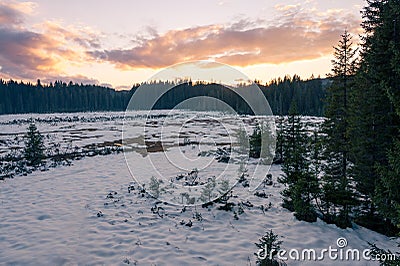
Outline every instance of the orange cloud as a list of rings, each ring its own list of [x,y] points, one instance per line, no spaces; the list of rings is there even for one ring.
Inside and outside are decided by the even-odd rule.
[[[57,79],[63,76],[68,76],[63,71],[63,66],[67,63],[75,63],[84,62],[87,57],[85,52],[87,48],[100,48],[99,44],[93,33],[84,30],[66,29],[53,22],[45,22],[38,26],[42,31],[35,32],[24,27],[23,22],[26,15],[32,13],[35,5],[29,2],[21,3],[8,3],[0,2],[0,73],[2,76],[26,80],[47,79],[50,77]],[[89,80],[84,77],[76,77],[77,80]]]
[[[0,0],[0,77],[10,77],[16,79],[32,80],[72,79],[77,81],[98,83],[97,81],[83,76],[70,77],[64,70],[70,65],[85,65],[96,62],[114,64],[118,69],[161,68],[185,61],[209,59],[236,66],[245,66],[265,63],[278,64],[317,58],[332,54],[332,46],[336,44],[345,28],[352,33],[360,33],[360,20],[353,15],[342,10],[329,10],[322,12],[312,9],[305,9],[300,5],[276,6],[278,16],[271,21],[242,19],[228,25],[216,24],[172,30],[162,34],[149,27],[147,35],[137,35],[133,46],[126,49],[101,49],[101,33],[84,26],[66,26],[54,21],[47,21],[28,27],[24,24],[25,17],[34,13],[35,4],[28,2],[12,2],[5,3]]]
[[[20,8],[21,10],[21,6],[17,6],[16,7],[14,3],[8,3],[0,2],[0,25],[17,25],[22,23],[23,21],[23,11],[18,9]]]
[[[39,25],[40,28],[44,28],[46,35],[52,35],[59,40],[64,43],[68,43],[68,45],[71,45],[71,42],[81,47],[86,48],[100,48],[100,44],[99,37],[102,34],[99,32],[97,32],[88,27],[79,28],[70,26],[71,27],[66,28],[55,22],[51,21],[47,21]]]
[[[97,50],[89,51],[88,54],[99,61],[111,62],[121,69],[150,68],[161,68],[184,61],[193,60],[214,59],[224,63],[239,66],[245,66],[264,63],[277,64],[317,58],[331,54],[333,45],[335,45],[345,29],[354,33],[360,33],[360,20],[353,15],[342,10],[328,10],[324,12],[318,12],[314,10],[304,10],[298,5],[294,6],[278,6],[277,10],[281,13],[280,21],[264,26],[257,22],[243,20],[231,25],[209,25],[169,31],[162,35],[155,34],[150,38],[143,40],[136,46],[129,49]]]
[[[275,9],[279,11],[287,11],[299,8],[300,6],[300,4],[293,5],[289,5],[277,4],[279,5],[275,5]]]

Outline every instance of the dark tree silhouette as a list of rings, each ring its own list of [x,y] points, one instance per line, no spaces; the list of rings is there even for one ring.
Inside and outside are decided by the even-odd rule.
[[[33,122],[28,126],[28,131],[25,137],[26,137],[24,153],[24,156],[29,166],[35,166],[35,167],[41,164],[45,156],[44,153],[45,148],[44,146],[43,137],[39,131],[38,130],[35,124]]]

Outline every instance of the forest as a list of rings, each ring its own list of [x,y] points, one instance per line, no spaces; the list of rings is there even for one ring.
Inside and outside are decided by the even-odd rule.
[[[88,111],[125,111],[129,101],[139,84],[134,85],[130,91],[117,91],[109,88],[93,85],[76,84],[72,82],[67,83],[58,81],[43,86],[38,79],[37,84],[0,80],[0,114],[33,113],[75,112]],[[319,79],[301,80],[299,76],[295,75],[291,77],[287,76],[282,79],[276,79],[265,85],[258,84],[268,101],[274,114],[281,115],[287,115],[292,100],[296,101],[302,115],[322,116],[324,111],[324,99],[326,87],[330,80]],[[221,85],[201,82],[193,83],[189,81],[177,84],[171,81],[170,86],[176,86],[154,107],[158,109],[170,109],[185,98],[195,97],[200,95],[218,98],[226,102],[240,113],[252,114],[250,109],[244,106],[242,100],[229,89]],[[154,86],[160,85],[156,83],[145,83]],[[164,81],[161,85],[165,85]]]
[[[312,222],[320,217],[328,223],[332,223],[342,228],[352,227],[355,223],[390,236],[398,235],[400,231],[400,143],[399,135],[400,113],[399,63],[400,59],[399,36],[400,23],[398,19],[400,14],[400,1],[370,1],[362,11],[363,19],[362,26],[366,33],[361,36],[361,45],[356,45],[351,34],[345,30],[339,42],[334,48],[334,56],[330,78],[332,82],[326,91],[325,122],[311,133],[306,130],[294,101],[292,105],[286,122],[278,122],[279,133],[278,141],[283,162],[282,169],[284,173],[280,181],[287,186],[282,195],[284,199],[284,207],[294,212],[297,219]]]

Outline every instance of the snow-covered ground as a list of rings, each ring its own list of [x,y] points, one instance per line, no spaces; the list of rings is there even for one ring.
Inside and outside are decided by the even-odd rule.
[[[123,153],[105,156],[88,157],[74,162],[72,166],[57,167],[44,172],[38,171],[28,175],[0,181],[0,264],[13,265],[92,265],[96,264],[115,265],[255,265],[257,248],[255,244],[265,232],[271,229],[283,239],[282,248],[288,251],[292,249],[312,249],[337,248],[337,238],[346,238],[348,244],[344,249],[368,249],[367,241],[376,243],[381,247],[396,250],[396,241],[377,233],[355,225],[353,229],[340,229],[333,225],[328,225],[319,220],[315,223],[297,222],[292,213],[282,208],[280,192],[282,188],[277,179],[281,174],[280,167],[275,165],[271,167],[273,185],[262,185],[256,190],[261,197],[257,196],[241,183],[235,185],[230,201],[236,204],[233,211],[218,210],[219,205],[204,207],[200,205],[188,207],[161,202],[142,192],[138,183],[133,179],[126,163]],[[37,124],[40,131],[54,136],[52,140],[67,143],[73,141],[72,146],[120,140],[123,121],[123,113],[81,114],[35,115],[40,118],[50,118]],[[217,142],[225,142],[223,128],[196,120],[196,130],[190,130],[191,125],[182,132],[178,123],[173,127],[165,126],[165,141],[170,143],[165,153],[176,153],[178,148],[185,150],[184,154],[190,159],[198,152],[192,145],[182,146],[175,142],[174,134],[189,133],[189,140],[193,134],[197,134],[201,125],[204,131],[211,125],[214,135],[222,134]],[[6,153],[8,140],[25,132],[27,124],[22,121],[30,115],[0,116],[2,134],[0,143]],[[324,261],[287,261],[288,265],[379,265],[365,260],[355,261],[332,261],[327,255]],[[144,130],[140,126],[141,117],[131,117],[131,130],[137,123],[137,133],[133,130],[126,134],[132,140],[131,144],[140,148],[140,135]],[[137,168],[145,168],[141,159],[146,155],[135,149],[131,154],[138,154]],[[153,164],[158,164],[157,156],[163,152],[158,151],[151,154]],[[204,166],[204,171],[200,168],[199,175],[211,175],[209,168]],[[187,121],[186,116],[178,117],[176,113],[171,121]],[[222,167],[224,162],[214,163],[215,172]],[[55,116],[67,118],[59,122],[51,122]],[[19,122],[7,123],[12,119],[23,119]],[[175,173],[171,171],[168,175],[184,173],[184,169]],[[135,161],[130,161],[130,168],[135,167]],[[268,166],[261,166],[261,170],[267,171]],[[78,116],[69,122],[68,117]],[[208,147],[210,143],[204,143],[203,148]],[[151,136],[158,139],[150,129]],[[309,121],[319,121],[310,117]],[[136,156],[126,156],[133,160]],[[236,174],[228,171],[224,174]]]
[[[38,129],[44,136],[46,147],[52,143],[56,143],[60,144],[61,151],[68,148],[75,148],[77,145],[80,149],[86,145],[121,139],[121,130],[124,119],[124,112],[107,112],[105,113],[73,113],[51,114],[30,114],[8,115],[0,115],[0,155],[10,152],[10,148],[21,148],[23,145],[23,137],[27,130],[30,119],[33,119]],[[135,120],[135,117],[130,118]]]

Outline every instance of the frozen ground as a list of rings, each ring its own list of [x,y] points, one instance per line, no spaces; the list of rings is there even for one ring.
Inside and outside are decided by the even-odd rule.
[[[272,166],[273,185],[259,187],[257,191],[266,197],[257,197],[239,182],[233,189],[233,196],[230,201],[236,204],[234,211],[219,210],[217,205],[206,207],[199,206],[185,208],[181,206],[160,202],[141,192],[140,187],[131,177],[123,154],[85,158],[74,162],[72,166],[65,166],[0,181],[0,264],[11,265],[92,265],[96,264],[113,265],[135,264],[140,265],[255,265],[256,242],[267,231],[271,229],[282,237],[284,249],[310,249],[337,248],[336,241],[339,237],[347,238],[348,247],[362,250],[368,247],[367,241],[376,243],[381,247],[396,250],[396,242],[382,235],[355,225],[353,229],[344,230],[320,221],[311,224],[297,221],[291,213],[280,206],[281,202],[280,192],[283,188],[275,181],[281,173],[279,166]],[[78,118],[75,122],[64,121],[56,123],[47,122],[37,123],[41,131],[53,132],[54,139],[68,143],[68,136],[76,138],[74,145],[86,145],[91,143],[119,140],[122,121],[119,113],[101,114],[77,114]],[[2,116],[1,131],[9,136],[2,138],[6,144],[11,134],[21,135],[27,127],[25,123],[7,123],[12,116]],[[311,262],[289,260],[287,265],[378,265],[364,260],[347,262],[332,261],[327,258],[323,261]],[[165,127],[167,140],[170,144],[166,152],[175,153],[178,147],[186,149],[185,156],[193,157],[193,145],[180,146],[173,137],[176,127]],[[138,169],[144,155],[141,150],[135,150],[130,153],[138,155]],[[129,133],[131,139],[140,138],[141,131],[138,126],[138,131]],[[153,163],[157,163],[157,156],[161,153],[154,151]],[[140,149],[140,140],[130,144]],[[208,123],[194,123],[206,129]],[[214,169],[218,170],[224,163],[216,163]],[[200,174],[210,175],[210,172],[199,170]],[[244,212],[237,214],[239,205]],[[75,115],[66,114],[58,116],[71,117]],[[152,133],[153,143],[158,137]],[[20,115],[20,119],[26,119],[27,115]],[[218,134],[223,134],[222,130],[214,130]],[[93,118],[86,121],[80,117]],[[223,136],[217,140],[226,141]],[[203,148],[210,144],[204,143]],[[42,118],[47,115],[37,115]],[[168,174],[173,175],[172,169]]]
[[[33,119],[40,132],[45,136],[44,140],[47,147],[54,143],[60,144],[61,151],[68,149],[72,149],[76,147],[81,148],[87,145],[102,143],[121,139],[121,130],[124,119],[124,113],[120,112],[110,112],[108,113],[75,113],[53,114],[35,114],[3,115],[0,116],[0,155],[4,155],[15,149],[20,149],[23,145],[23,136],[26,132],[30,119]],[[131,117],[132,120],[138,117]]]

